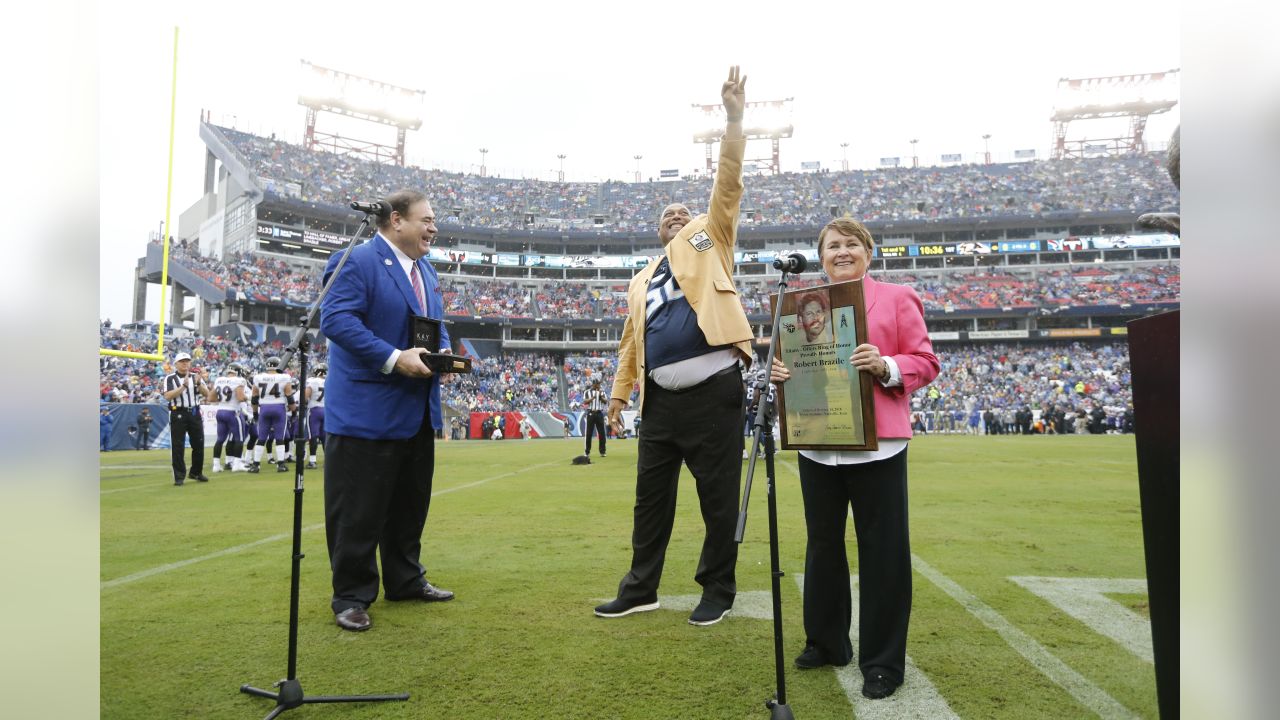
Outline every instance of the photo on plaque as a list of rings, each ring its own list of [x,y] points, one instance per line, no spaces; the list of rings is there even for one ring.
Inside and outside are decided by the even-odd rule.
[[[856,346],[866,342],[866,319],[861,280],[799,289],[784,293],[777,354],[791,372],[791,379],[779,385],[779,410],[782,449],[843,450],[875,450],[878,446],[875,429],[871,376],[858,371],[849,360]]]

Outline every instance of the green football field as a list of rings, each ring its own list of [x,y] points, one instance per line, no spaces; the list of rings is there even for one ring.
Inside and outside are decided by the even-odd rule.
[[[612,597],[629,561],[635,461],[635,441],[611,441],[608,457],[572,467],[582,440],[441,442],[422,558],[431,581],[458,594],[449,604],[377,603],[369,610],[375,626],[367,633],[345,633],[333,623],[323,527],[322,470],[308,471],[304,502],[298,676],[308,696],[409,692],[409,702],[307,706],[284,713],[287,718],[769,718],[763,703],[775,690],[765,470],[759,464],[738,569],[739,594],[733,613],[717,626],[695,627],[685,621],[701,590],[692,579],[703,534],[696,496],[686,471],[657,611],[607,621],[593,616],[592,607]],[[787,693],[796,718],[1025,718],[1157,717],[1133,436],[923,436],[911,442],[909,488],[915,589],[906,684],[889,700],[862,699],[857,668],[798,671],[790,663],[803,647],[800,580],[804,570],[804,521],[794,451],[778,456],[778,494]],[[104,453],[101,468],[101,715],[105,718],[255,718],[272,710],[272,701],[239,693],[242,683],[265,687],[287,676],[290,540],[294,501],[293,473],[212,474],[210,483],[172,487],[167,451]]]

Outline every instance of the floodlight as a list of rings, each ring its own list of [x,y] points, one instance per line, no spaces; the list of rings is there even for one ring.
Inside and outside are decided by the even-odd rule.
[[[334,152],[364,156],[375,161],[391,160],[400,167],[404,165],[404,138],[406,130],[421,128],[426,92],[401,87],[313,65],[304,60],[301,67],[299,103],[308,108],[304,145],[309,150],[321,148]],[[393,146],[367,141],[352,143],[351,139],[317,132],[315,127],[316,117],[321,110],[398,128],[397,144]]]

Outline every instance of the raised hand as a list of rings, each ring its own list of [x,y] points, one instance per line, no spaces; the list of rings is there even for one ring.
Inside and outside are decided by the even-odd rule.
[[[740,77],[739,65],[730,67],[728,78],[723,84],[721,90],[722,100],[729,122],[742,121],[745,105],[745,86],[747,79],[745,75]]]

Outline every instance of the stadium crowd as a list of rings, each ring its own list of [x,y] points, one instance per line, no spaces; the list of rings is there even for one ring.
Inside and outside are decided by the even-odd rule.
[[[521,289],[513,282],[477,280],[473,279],[463,282],[447,278],[442,281],[452,290],[458,293],[459,304],[455,305],[446,305],[446,313],[452,313],[459,305],[464,314],[482,317],[532,317],[529,292]]]
[[[1115,305],[1178,301],[1180,297],[1180,266],[1159,265],[1143,267],[1125,271],[1092,267],[1075,267],[1068,269],[1041,270],[1033,274],[1018,274],[1010,272],[956,272],[944,274],[898,276],[895,281],[910,285],[918,291],[927,310],[987,309],[1005,307],[1041,307]]]
[[[1180,264],[1142,266],[1126,269],[1091,266],[1051,269],[961,270],[882,275],[885,280],[914,286],[929,310],[958,310],[973,309],[1113,305],[1177,301],[1180,296]],[[551,318],[623,317],[626,313],[625,285],[613,284],[606,286],[546,281],[534,290],[524,287],[529,281],[481,279],[442,275],[446,314],[480,317]],[[308,305],[319,290],[319,273],[301,273],[279,260],[236,256],[227,264],[195,253],[193,249],[179,243],[173,247],[172,262],[181,264],[220,288],[235,287],[257,302],[281,302],[282,296],[294,304]],[[746,278],[739,283],[739,295],[748,315],[768,313],[767,297],[775,290],[770,283]],[[810,274],[788,285],[792,289],[824,282],[819,276]]]
[[[533,411],[551,411],[559,409],[560,402],[558,394],[560,384],[554,357],[547,353],[504,353],[474,361],[471,373],[456,375],[442,386],[444,404],[456,411],[486,412]]]
[[[181,351],[192,355],[192,371],[198,373],[206,371],[214,378],[230,363],[237,362],[254,372],[263,371],[266,358],[284,352],[284,342],[252,343],[230,338],[193,336],[166,339],[164,353],[167,358],[164,362],[100,355],[100,402],[137,403],[161,402],[161,383],[165,375],[173,372],[171,358]],[[100,324],[100,348],[155,354],[158,343],[154,333],[116,328],[107,320]],[[313,343],[313,351],[308,360],[312,364],[327,361],[327,343],[322,340]]]
[[[912,398],[913,419],[918,432],[1001,434],[1132,432],[1132,396],[1127,348],[1123,343],[1075,344],[948,344],[935,346],[943,371],[937,380]],[[567,353],[505,352],[474,361],[472,374],[456,375],[443,386],[445,404],[453,413],[582,410],[584,393],[596,378],[609,386],[616,370],[615,352]],[[228,363],[239,362],[254,372],[262,370],[265,359],[284,350],[280,342],[258,344],[217,337],[192,337],[167,340],[165,354],[170,357],[183,350],[192,354],[194,371],[218,375]],[[100,355],[100,401],[123,403],[161,402],[159,385],[171,364]],[[100,328],[101,347],[139,352],[155,351],[155,337],[102,324]],[[326,344],[318,341],[309,362],[327,361]]]
[[[600,317],[599,313],[602,297],[609,294],[600,289],[580,285],[558,284],[547,284],[537,291],[535,297],[540,317],[555,318],[591,318]],[[616,304],[609,306],[616,311]]]
[[[936,346],[943,369],[935,383],[912,397],[912,407],[919,432],[1004,434],[1132,432],[1132,390],[1127,346],[1122,343],[1087,344],[1077,342],[1066,345],[981,344]]]
[[[1178,208],[1176,191],[1165,173],[1162,153],[1135,156],[1005,164],[752,175],[746,179],[745,222],[766,225],[820,225],[835,205],[868,222],[1008,216],[1033,217],[1060,211],[1134,213]],[[678,199],[710,195],[710,178],[698,174],[668,181],[579,183],[489,177],[380,164],[353,157],[311,151],[274,139],[218,128],[270,191],[337,206],[354,197],[378,197],[398,187],[419,187],[432,198],[442,223],[492,227],[589,227],[601,216],[612,231],[654,232],[659,209]],[[1015,345],[939,346],[944,373],[912,400],[915,419],[921,432],[1125,431],[1132,422],[1128,361],[1124,344]],[[884,280],[913,285],[930,311],[1129,304],[1174,301],[1180,298],[1180,267],[1176,264],[1037,268],[968,269],[883,273]],[[609,384],[615,371],[615,353],[505,353],[475,361],[473,374],[454,377],[444,386],[445,402],[455,413],[581,409],[583,393],[597,377]],[[441,279],[447,314],[489,318],[618,318],[626,314],[625,284],[487,279],[445,274]],[[319,271],[301,272],[282,261],[253,254],[231,255],[224,262],[200,255],[193,243],[174,243],[171,259],[223,291],[232,290],[257,303],[310,304],[319,289]],[[101,356],[100,400],[107,402],[155,402],[170,364]],[[216,374],[232,360],[258,371],[267,356],[282,352],[281,342],[257,343],[211,336],[167,340],[164,354],[189,351],[196,367]],[[108,321],[100,327],[102,347],[154,353],[155,337],[111,327]],[[766,277],[742,278],[738,293],[749,315],[767,314],[773,286]],[[792,289],[823,282],[812,274],[792,283]],[[325,361],[325,343],[318,342],[311,361]]]
[[[920,221],[983,217],[1034,217],[1060,211],[1087,213],[1176,210],[1177,194],[1164,169],[1164,153],[1148,153],[1143,155],[1023,162],[760,175],[747,177],[743,206],[753,223],[772,226],[817,225],[830,217],[830,206],[846,208],[861,221]],[[669,181],[583,183],[501,178],[397,166],[303,148],[283,141],[219,127],[253,173],[305,201],[343,206],[354,197],[380,197],[399,187],[420,187],[435,203],[441,223],[483,227],[590,228],[596,215],[604,218],[606,228],[618,231],[655,231],[659,210],[678,199],[710,197],[711,178],[695,176]]]
[[[170,259],[179,263],[220,290],[235,289],[246,298],[255,302],[306,305],[313,300],[319,288],[319,275],[299,273],[284,261],[250,254],[230,254],[224,262],[200,254],[193,243],[184,241],[171,244]]]
[[[586,410],[584,394],[594,380],[599,379],[607,393],[611,386],[617,367],[617,356],[615,352],[567,354],[564,363],[564,373],[566,380],[566,397],[569,410]]]
[[[1122,270],[1087,267],[1019,272],[959,271],[933,273],[881,275],[884,280],[913,286],[921,297],[926,309],[944,311],[989,309],[1006,307],[1055,309],[1064,306],[1098,306],[1164,302],[1177,302],[1180,298],[1180,267],[1176,265],[1159,265]],[[769,312],[768,299],[775,290],[769,284],[739,283],[739,295],[749,315]],[[821,282],[820,278],[813,277],[789,284],[790,291]]]

